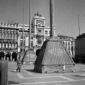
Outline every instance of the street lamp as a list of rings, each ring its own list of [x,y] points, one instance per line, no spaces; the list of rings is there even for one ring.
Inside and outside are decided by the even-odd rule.
[[[78,15],[78,24],[79,36],[80,34],[80,15]],[[84,14],[83,16],[85,16]]]
[[[79,36],[80,34],[80,15],[78,15],[78,24]]]
[[[26,49],[23,47],[25,46],[24,43],[24,0],[23,1],[23,18],[22,16],[23,20],[23,26],[22,33],[23,39],[22,50]]]
[[[31,38],[31,26],[30,21],[31,17],[30,10],[30,0],[29,1],[29,48],[31,48],[31,42],[30,44]]]

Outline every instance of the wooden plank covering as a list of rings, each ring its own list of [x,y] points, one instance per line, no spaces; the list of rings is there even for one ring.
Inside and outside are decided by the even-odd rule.
[[[40,70],[42,71],[42,66],[57,66],[61,65],[59,66],[63,65],[61,66],[66,65],[73,65],[74,63],[70,55],[65,48],[62,43],[61,40],[52,38],[48,40],[44,42],[44,43],[37,57],[35,62],[35,66],[34,69],[36,70],[37,68],[37,71]]]

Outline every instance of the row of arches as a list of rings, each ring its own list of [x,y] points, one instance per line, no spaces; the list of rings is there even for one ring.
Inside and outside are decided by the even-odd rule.
[[[0,54],[0,60],[4,60],[15,61],[17,60],[17,52],[7,52],[1,51]]]

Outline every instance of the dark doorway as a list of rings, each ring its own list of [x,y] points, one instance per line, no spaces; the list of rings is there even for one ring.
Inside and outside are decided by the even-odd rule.
[[[14,58],[14,61],[17,61],[17,54],[18,53],[14,52],[12,54],[12,61]]]
[[[4,52],[2,50],[0,53],[0,60],[3,59],[4,59]]]
[[[8,57],[9,61],[11,60],[11,53],[9,52],[7,52],[6,57],[6,61]]]

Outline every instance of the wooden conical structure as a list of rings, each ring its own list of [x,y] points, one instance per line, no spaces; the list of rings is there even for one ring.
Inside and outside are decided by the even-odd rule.
[[[66,66],[66,68],[69,66],[73,66],[74,64],[74,63],[71,56],[70,55],[67,51],[62,43],[63,42],[59,39],[55,39],[54,37],[50,38],[49,40],[45,41],[41,49],[40,50],[38,55],[37,56],[34,66],[34,70],[40,72],[49,72],[49,71],[53,72],[58,70],[57,68],[59,68],[59,70],[64,70],[63,69],[63,66]]]

